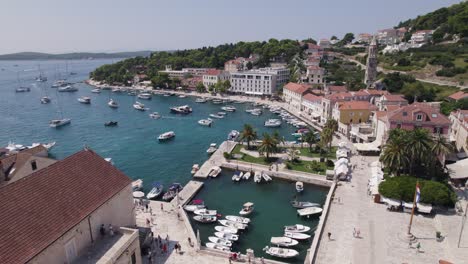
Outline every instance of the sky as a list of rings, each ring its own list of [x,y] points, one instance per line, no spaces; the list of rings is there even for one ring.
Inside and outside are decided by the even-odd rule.
[[[282,39],[286,38],[302,40],[311,37],[315,39],[330,38],[333,34],[341,38],[346,32],[361,33],[372,33],[378,30],[395,26],[400,21],[415,17],[445,6],[460,2],[460,0],[284,0],[113,0],[0,0],[0,54],[29,51],[54,53],[73,52],[107,52],[149,50],[169,50],[193,48],[243,41],[263,41],[271,38]]]

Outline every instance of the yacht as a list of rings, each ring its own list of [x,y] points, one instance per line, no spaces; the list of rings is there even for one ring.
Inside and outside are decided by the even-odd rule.
[[[71,123],[71,119],[67,118],[63,118],[65,119],[59,119],[51,120],[49,124],[51,126],[49,127],[57,128]]]
[[[293,249],[282,248],[278,247],[268,247],[268,246],[264,249],[266,253],[267,254],[275,257],[282,258],[293,258],[299,255],[299,252]]]
[[[20,88],[16,88],[15,91],[16,92],[18,93],[23,92],[30,92],[30,88],[28,87],[18,87]]]
[[[197,103],[205,103],[208,101],[204,98],[198,98],[194,101]]]
[[[170,132],[166,132],[158,136],[158,140],[161,141],[163,141],[171,139],[175,137],[175,133],[172,131],[168,131]]]
[[[180,94],[182,95],[177,96],[180,98],[186,98],[186,95]]]
[[[41,98],[41,103],[43,104],[47,104],[51,102],[51,99],[47,96],[45,96]]]
[[[134,105],[133,103],[133,107],[137,110],[141,111],[145,111],[149,109],[144,107],[146,106],[145,105],[137,101],[137,103],[136,101]]]
[[[280,119],[267,119],[269,120],[265,121],[264,126],[267,127],[280,127],[282,123]]]
[[[262,111],[260,110],[257,110],[250,112],[252,115],[256,116],[260,116],[262,113]]]
[[[141,93],[140,95],[139,93],[137,97],[140,99],[150,100],[152,97],[153,96],[149,93]]]
[[[206,152],[209,154],[213,154],[217,149],[217,144],[215,143],[211,143],[209,148],[208,148]]]
[[[116,121],[109,121],[105,123],[104,126],[109,127],[113,127],[118,125],[118,122]]]
[[[158,112],[154,112],[150,114],[149,113],[150,118],[154,119],[158,119],[162,117],[161,116]]]
[[[232,106],[223,106],[225,107],[221,107],[221,109],[228,112],[232,112],[236,111],[236,108]]]
[[[91,103],[91,99],[92,98],[83,96],[79,98],[78,97],[78,101],[83,104],[89,104]]]
[[[47,77],[42,75],[41,73],[35,80],[38,82],[46,82],[47,81]]]
[[[211,127],[211,125],[213,121],[213,120],[209,118],[207,119],[202,119],[198,121],[198,125],[199,124],[203,126],[206,126]]]
[[[73,92],[78,91],[78,88],[75,87],[71,85],[66,85],[68,86],[60,87],[58,88],[58,92]]]
[[[174,107],[170,108],[170,109],[172,113],[181,114],[188,114],[192,112],[192,108],[187,105],[183,105],[183,106]]]
[[[222,104],[223,102],[223,101],[219,99],[215,99],[211,102],[214,104]]]
[[[55,83],[51,85],[51,88],[55,88],[64,87],[70,84],[71,83],[66,82],[66,80],[62,79],[63,80],[58,80],[54,82]]]
[[[118,106],[117,102],[112,99],[110,99],[108,103],[108,106],[112,108],[118,108]]]
[[[95,88],[97,89],[92,89],[91,92],[94,93],[101,93],[101,89]]]
[[[215,118],[220,119],[224,118],[224,115],[215,114],[211,114],[208,116]]]
[[[227,139],[233,141],[237,139],[240,134],[240,132],[236,130],[232,130],[228,135]]]

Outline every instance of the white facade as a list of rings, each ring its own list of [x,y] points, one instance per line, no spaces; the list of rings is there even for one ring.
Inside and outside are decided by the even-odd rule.
[[[457,110],[450,114],[449,118],[452,123],[450,131],[450,140],[455,142],[455,144],[457,151],[462,151],[468,154],[468,145],[467,141],[468,135],[468,110]]]
[[[230,78],[231,86],[230,91],[236,93],[240,93],[250,95],[270,95],[274,94],[277,90],[285,84],[289,78],[289,70],[285,68],[263,68],[259,69],[234,73],[230,74]]]
[[[320,118],[323,111],[321,103],[321,97],[316,96],[308,94],[308,95],[304,96],[302,100],[302,114],[311,120],[313,120],[317,122],[320,122]]]
[[[432,38],[433,30],[421,30],[412,34],[410,41],[411,44],[424,44],[429,42]]]
[[[314,84],[322,84],[325,72],[326,71],[322,68],[315,66],[310,66],[312,67],[308,67],[307,70],[306,76],[308,80],[309,83]]]
[[[228,72],[227,72],[216,70],[216,72],[211,73],[210,70],[207,74],[203,75],[202,81],[204,86],[207,88],[212,85],[215,85],[220,81],[230,80],[230,76]]]

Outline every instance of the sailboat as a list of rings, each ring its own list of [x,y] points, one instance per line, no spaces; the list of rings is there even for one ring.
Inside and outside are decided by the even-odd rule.
[[[30,88],[29,87],[21,86],[20,78],[19,76],[19,72],[17,72],[17,76],[18,88],[15,89],[15,92],[18,93],[26,92],[30,92]]]
[[[63,112],[61,108],[59,100],[59,96],[57,94],[57,105],[58,105],[61,118],[59,119],[54,119],[49,122],[49,126],[53,128],[58,128],[71,123],[71,119],[69,118],[64,118],[63,116]]]
[[[38,66],[39,75],[40,76],[36,77],[36,81],[39,82],[45,82],[47,81],[47,77],[43,75],[43,74],[40,68],[40,63]]]

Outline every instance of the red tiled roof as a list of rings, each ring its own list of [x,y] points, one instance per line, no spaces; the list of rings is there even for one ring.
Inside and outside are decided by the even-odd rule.
[[[407,102],[407,100],[402,96],[404,95],[398,94],[388,94],[384,95],[384,96],[386,100],[386,101],[399,102]]]
[[[315,44],[311,43],[307,43],[308,47],[308,49],[320,49],[321,47]]]
[[[366,92],[362,90],[358,90],[360,91],[357,91],[353,93],[355,97],[356,96],[369,96],[369,93]]]
[[[389,120],[396,122],[411,122],[415,121],[414,116],[415,113],[422,112],[426,115],[426,120],[420,122],[427,122],[439,125],[450,125],[451,123],[449,119],[445,116],[435,109],[429,106],[419,103],[415,103],[410,105],[405,106],[389,114]]]
[[[339,104],[339,109],[342,110],[348,110],[346,109],[355,110],[364,110],[368,109],[370,110],[374,110],[376,109],[375,106],[366,101],[348,101],[340,103]]]
[[[332,86],[328,86],[329,91],[334,92],[346,92],[348,91],[346,86],[340,86],[330,85]]]
[[[324,69],[318,66],[308,66],[307,69],[312,70],[321,70]]]
[[[310,86],[305,84],[301,84],[290,82],[283,87],[288,90],[296,93],[303,94],[309,90]]]
[[[26,161],[29,157],[37,155],[39,153],[43,152],[47,152],[47,150],[43,145],[39,145],[37,146],[29,149],[23,150],[18,153],[12,154],[9,155],[0,159],[0,161],[3,165],[3,169],[6,170],[11,166],[14,164],[16,164],[20,166],[22,166],[23,161]]]
[[[456,101],[466,98],[468,98],[468,93],[462,92],[464,91],[459,91],[449,96],[448,97]]]
[[[217,69],[210,69],[204,74],[207,75],[211,75],[216,76],[220,75],[222,71]]]
[[[345,92],[341,92],[337,93],[331,94],[325,96],[326,99],[333,100],[342,100],[349,99],[353,97],[351,93]]]
[[[377,119],[384,120],[384,119],[387,115],[388,113],[385,111],[375,111],[375,112]]]
[[[120,191],[132,182],[128,177],[91,150],[83,150],[19,180],[0,188],[0,248],[0,263],[14,264],[27,262],[46,248]]]
[[[385,90],[377,90],[371,89],[365,89],[367,90],[363,90],[371,95],[383,95],[390,94]]]
[[[312,102],[317,101],[321,101],[321,97],[317,96],[313,94],[309,93],[310,94],[306,94],[303,96],[303,100],[306,100]]]
[[[396,110],[402,107],[398,105],[386,105],[385,107],[388,112],[391,112]]]

